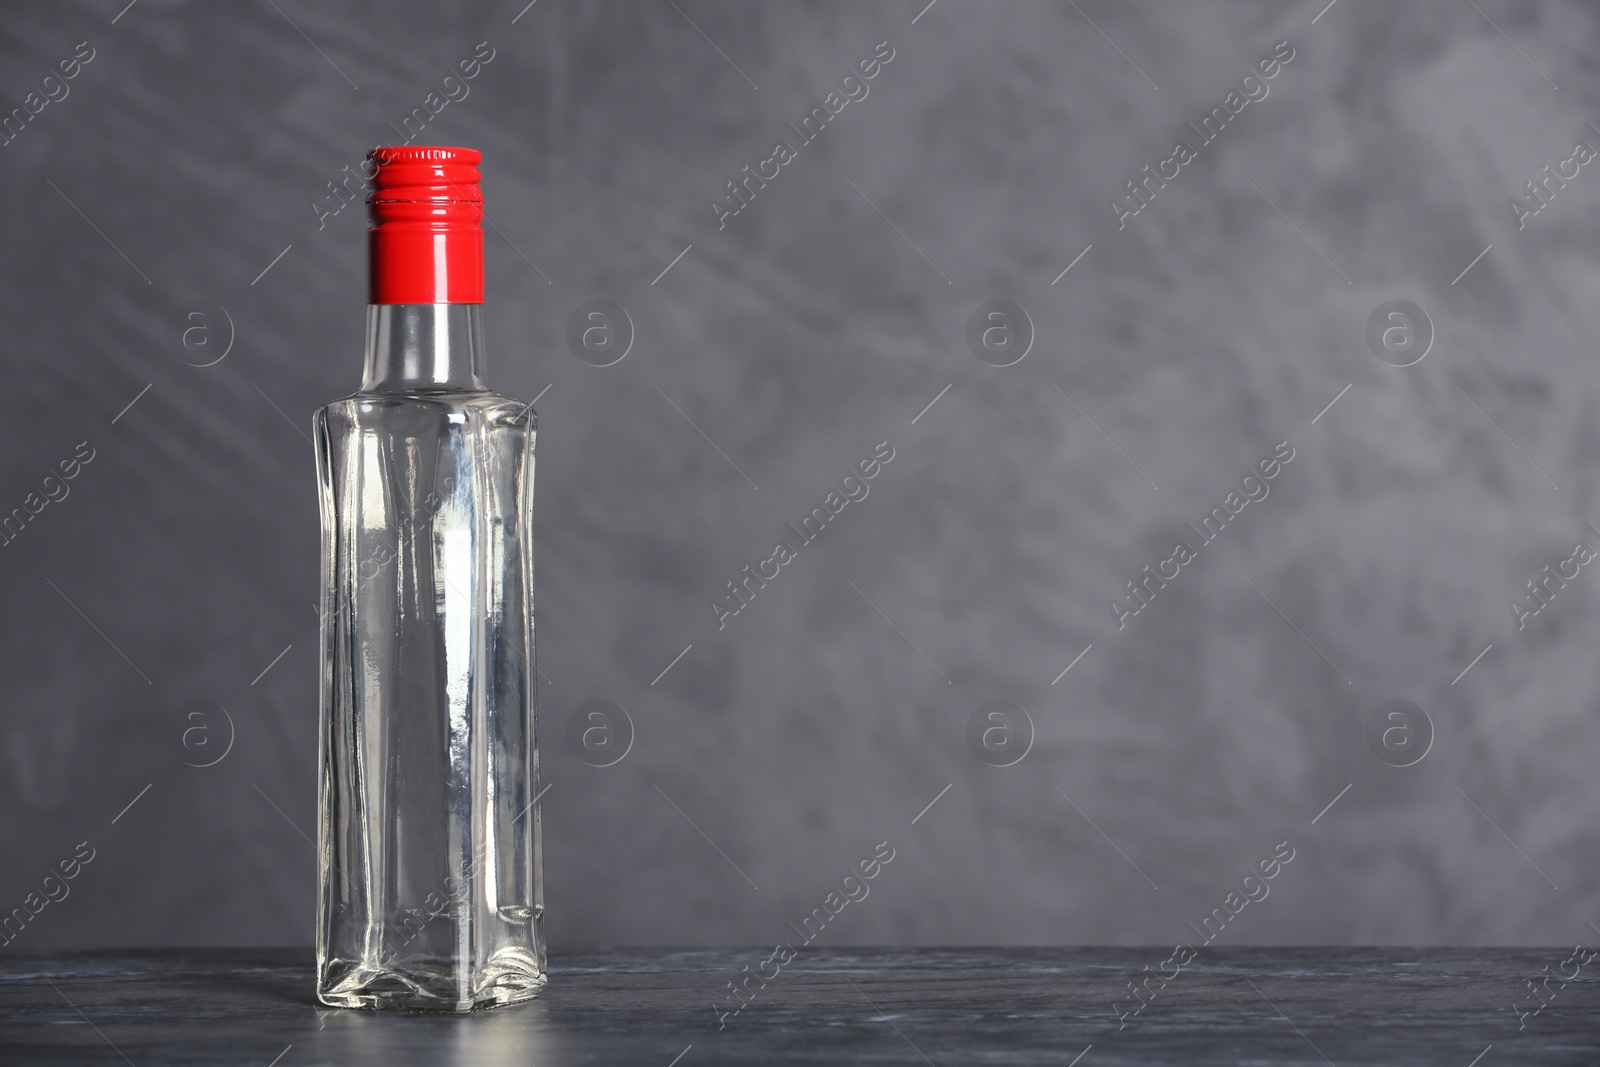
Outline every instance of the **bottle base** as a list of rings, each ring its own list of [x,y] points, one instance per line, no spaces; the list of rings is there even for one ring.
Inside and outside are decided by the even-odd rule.
[[[323,965],[316,998],[327,1007],[419,1012],[466,1013],[524,1002],[538,996],[547,985],[547,974],[521,959],[499,960],[482,970],[464,987],[457,973],[446,967],[401,970],[390,967],[377,967],[355,960],[329,960]]]

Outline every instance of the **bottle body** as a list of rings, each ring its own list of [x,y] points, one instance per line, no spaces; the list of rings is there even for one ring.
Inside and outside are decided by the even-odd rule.
[[[322,534],[322,717],[319,770],[321,887],[317,955],[319,1000],[331,1006],[466,1011],[529,998],[545,984],[536,722],[531,525],[536,426],[530,407],[483,389],[477,304],[378,305],[369,309],[367,369],[361,392],[319,410],[315,420]]]

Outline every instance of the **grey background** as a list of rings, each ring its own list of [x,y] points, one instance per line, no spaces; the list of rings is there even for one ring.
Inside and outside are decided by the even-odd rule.
[[[1600,312],[1600,172],[1587,166],[1519,233],[1506,200],[1581,140],[1600,146],[1600,9],[1576,2],[1208,2],[668,3],[324,4],[10,3],[0,19],[0,110],[8,111],[84,39],[97,56],[0,156],[0,311],[6,330],[0,511],[15,507],[84,439],[96,458],[0,555],[4,718],[0,720],[0,911],[10,911],[84,839],[97,857],[6,951],[83,945],[309,943],[314,900],[317,534],[309,413],[357,386],[364,296],[364,214],[359,204],[318,225],[313,202],[485,39],[496,56],[420,140],[483,149],[492,384],[512,396],[542,396],[537,528],[548,918],[551,943],[774,943],[882,840],[897,857],[823,937],[829,944],[1179,941],[1281,840],[1296,857],[1221,938],[1228,943],[1566,943],[1596,935],[1597,613],[1588,569],[1519,632],[1507,601],[1592,531],[1600,426],[1591,340]],[[708,602],[883,439],[897,456],[821,538],[719,633]],[[1107,601],[1282,440],[1294,462],[1122,632]],[[1296,56],[1228,129],[1119,232],[1108,203],[1284,39]],[[707,203],[884,39],[896,58],[721,232]],[[597,370],[566,350],[566,316],[598,297],[627,307],[638,335],[625,361]],[[1397,297],[1423,305],[1438,335],[1422,363],[1397,370],[1367,350],[1368,315]],[[626,707],[638,739],[617,766],[588,767],[565,744],[567,717],[590,698]],[[1038,335],[1026,360],[996,369],[967,349],[967,316],[995,297],[1024,306]],[[1028,708],[1037,736],[1022,763],[996,770],[967,749],[968,716],[995,698]],[[1423,706],[1438,736],[1421,764],[1389,767],[1365,743],[1368,715],[1391,698]],[[167,317],[196,297],[223,304],[237,333],[226,360],[187,366],[166,340]],[[225,760],[186,767],[171,743],[175,713],[225,707],[237,733]]]

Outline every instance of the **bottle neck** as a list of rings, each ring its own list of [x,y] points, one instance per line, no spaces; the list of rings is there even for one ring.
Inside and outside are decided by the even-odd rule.
[[[374,304],[368,306],[365,362],[361,392],[404,393],[423,391],[485,391],[483,335],[480,304],[456,303],[425,304]]]

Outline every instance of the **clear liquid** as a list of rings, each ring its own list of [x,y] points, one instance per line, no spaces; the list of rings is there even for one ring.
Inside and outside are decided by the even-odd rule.
[[[323,695],[320,780],[322,885],[318,935],[318,997],[330,1006],[464,1011],[528,999],[545,985],[533,650],[531,508],[536,430],[529,407],[482,389],[476,375],[482,353],[454,351],[408,353],[403,372],[375,383],[370,329],[368,379],[362,392],[319,410],[315,420],[323,531]],[[414,314],[477,345],[475,305],[415,305],[374,308],[378,315]],[[428,349],[416,331],[396,342]]]

